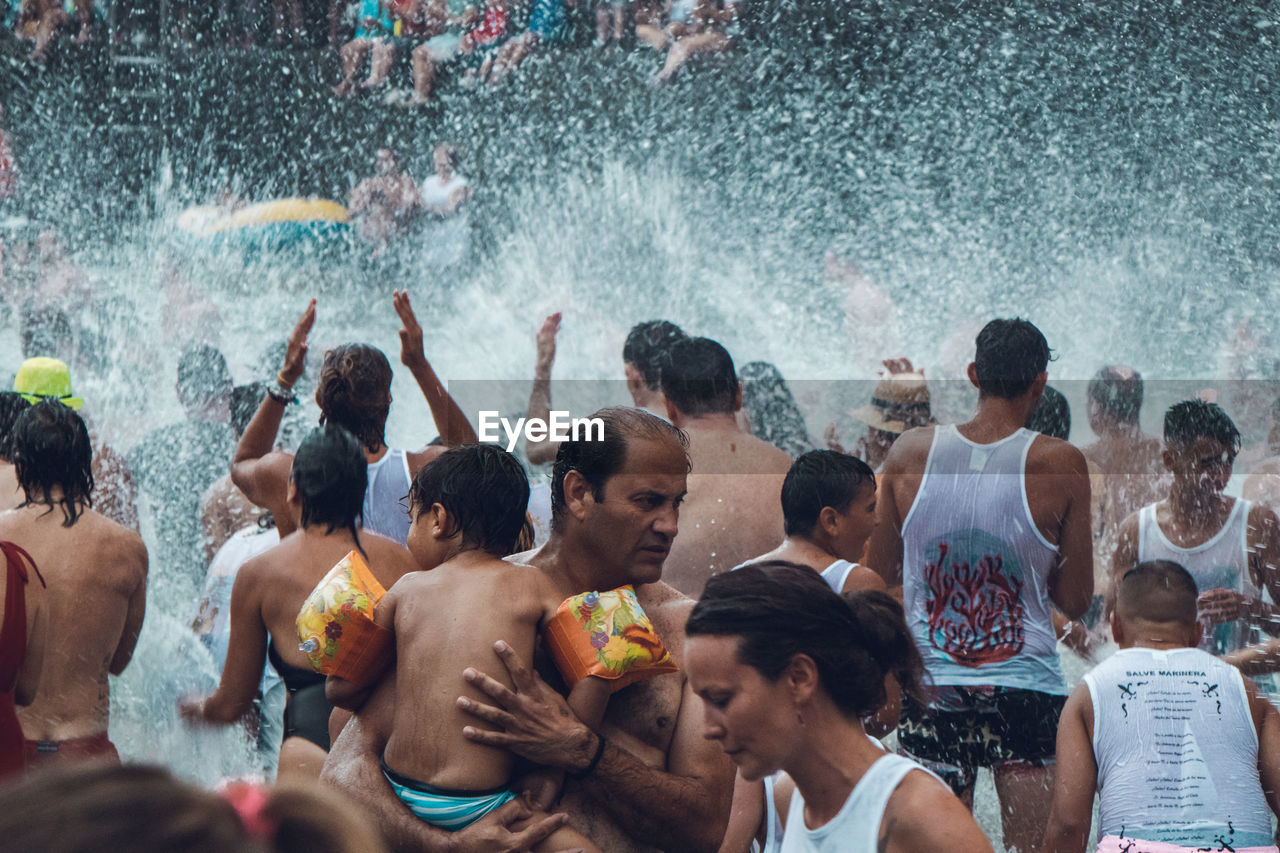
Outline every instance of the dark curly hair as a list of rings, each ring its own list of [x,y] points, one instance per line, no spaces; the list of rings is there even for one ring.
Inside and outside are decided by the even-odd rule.
[[[367,451],[376,452],[385,445],[385,425],[392,400],[391,393],[392,368],[384,352],[366,344],[353,343],[340,345],[326,352],[320,373],[315,398],[321,410],[321,424],[334,423],[351,432]]]

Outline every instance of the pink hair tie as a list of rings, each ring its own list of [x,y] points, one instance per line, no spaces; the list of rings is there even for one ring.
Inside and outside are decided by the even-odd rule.
[[[264,785],[241,781],[227,783],[220,791],[222,797],[233,806],[246,832],[252,839],[267,842],[271,841],[275,834],[276,822],[263,813],[269,801],[269,791]]]

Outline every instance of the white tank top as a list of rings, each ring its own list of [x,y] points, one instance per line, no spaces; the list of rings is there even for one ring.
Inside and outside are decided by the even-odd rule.
[[[1256,598],[1261,594],[1251,579],[1247,546],[1248,518],[1251,506],[1249,501],[1236,499],[1222,528],[1201,545],[1191,548],[1181,548],[1170,542],[1161,529],[1156,518],[1156,504],[1145,506],[1139,511],[1138,562],[1153,560],[1170,560],[1182,566],[1192,575],[1200,592],[1218,588],[1231,589]],[[1243,648],[1247,643],[1247,627],[1242,620],[1214,625],[1205,622],[1200,648],[1218,655]]]
[[[842,559],[837,559],[821,572],[822,577],[837,594],[841,593],[849,574],[858,565]]]
[[[1066,688],[1058,658],[1048,590],[1049,573],[1057,565],[1058,551],[1038,530],[1029,509],[1024,476],[1027,453],[1038,434],[1024,428],[992,444],[977,444],[962,437],[953,425],[936,427],[920,488],[902,526],[904,606],[907,620],[933,682],[940,685],[994,685],[1064,695]]]
[[[1084,676],[1092,701],[1094,718],[1093,747],[1097,762],[1100,799],[1099,835],[1117,835],[1218,851],[1220,839],[1235,848],[1273,845],[1269,808],[1261,788],[1257,761],[1258,741],[1241,675],[1235,668],[1200,650],[1188,648],[1167,650],[1133,648],[1121,650]]]
[[[389,448],[380,460],[368,465],[368,481],[363,506],[363,529],[380,534],[402,544],[406,544],[410,523],[408,512],[407,498],[412,480],[405,451]]]
[[[765,800],[765,811],[763,821],[765,825],[765,838],[762,846],[758,840],[753,839],[751,843],[751,853],[780,853],[783,834],[781,819],[778,813],[774,792],[774,787],[781,774],[775,773],[766,777],[763,781]]]
[[[913,770],[924,770],[921,766],[906,758],[893,754],[886,754],[875,761],[855,786],[841,809],[833,819],[816,829],[809,829],[804,822],[804,799],[798,788],[792,796],[780,853],[859,853],[876,850],[883,815],[889,799],[905,776]]]

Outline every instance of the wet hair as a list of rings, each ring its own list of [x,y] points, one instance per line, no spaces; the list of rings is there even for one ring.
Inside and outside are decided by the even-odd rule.
[[[460,534],[463,546],[475,546],[497,557],[504,557],[514,552],[524,526],[530,489],[527,475],[517,459],[510,453],[495,445],[469,444],[450,449],[420,469],[412,482],[409,495],[409,511],[415,517],[438,502],[447,511],[453,528],[444,532],[447,538]]]
[[[177,391],[180,402],[185,406],[203,406],[230,395],[232,388],[232,380],[224,355],[216,348],[206,345],[197,345],[184,350],[180,356],[177,372]]]
[[[60,506],[64,517],[63,527],[72,527],[83,511],[83,507],[92,505],[93,478],[92,471],[92,447],[85,423],[76,412],[56,400],[46,399],[30,406],[16,421],[12,434],[13,461],[19,485],[24,491],[25,498],[21,506],[46,505],[51,513],[56,504]],[[62,497],[55,501],[52,495],[54,488],[61,488]]]
[[[73,335],[71,322],[67,313],[59,309],[43,307],[27,304],[22,311],[19,334],[21,354],[24,360],[35,357],[59,357],[67,352],[72,343]]]
[[[358,442],[348,431],[335,424],[327,424],[311,431],[297,448],[290,475],[301,500],[301,528],[324,524],[330,533],[340,528],[349,531],[359,544],[358,529],[361,520],[368,475],[368,463]]]
[[[7,849],[78,853],[108,849],[117,853],[222,853],[233,850],[248,853],[379,853],[387,848],[367,819],[341,796],[321,785],[282,784],[264,791],[256,826],[248,827],[228,797],[216,794],[179,780],[166,767],[81,761],[10,779],[0,792],[6,807],[0,815],[0,836],[5,839]]]
[[[1026,428],[1054,438],[1068,440],[1071,427],[1071,417],[1069,404],[1065,396],[1054,388],[1046,386],[1039,402],[1024,424]]]
[[[564,478],[571,471],[577,471],[588,483],[595,501],[603,500],[606,481],[624,468],[628,448],[632,441],[670,441],[678,443],[687,456],[688,440],[683,432],[668,422],[641,409],[629,407],[610,407],[597,411],[588,417],[603,420],[603,441],[571,440],[560,443],[551,476],[551,496],[552,530],[560,530],[565,513]]]
[[[876,649],[875,656],[886,672],[894,676],[903,692],[923,704],[924,700],[923,685],[926,671],[923,660],[906,623],[903,605],[886,592],[879,590],[862,590],[855,592],[840,593],[841,597],[854,613],[857,622],[870,639],[868,645]]]
[[[743,365],[739,373],[743,390],[742,405],[749,419],[753,435],[783,450],[794,457],[812,448],[804,418],[785,380],[776,366],[764,361],[754,361]]]
[[[232,389],[230,401],[230,424],[237,438],[241,438],[266,395],[266,388],[260,381],[247,384],[238,386]]]
[[[795,656],[805,654],[815,662],[823,688],[843,714],[859,719],[877,711],[885,703],[884,676],[904,667],[910,672],[922,672],[918,651],[911,657],[914,643],[898,608],[898,618],[890,622],[882,618],[894,602],[882,593],[869,593],[854,607],[831,589],[814,569],[789,562],[770,561],[711,576],[686,625],[686,636],[738,636],[738,662],[752,667],[771,682],[780,678]],[[914,690],[918,677],[904,679],[903,688]]]
[[[1137,423],[1139,416],[1144,397],[1144,389],[1142,377],[1137,371],[1125,366],[1105,366],[1087,384],[1087,394],[1102,413],[1121,423]]]
[[[1117,589],[1116,608],[1121,620],[1136,618],[1159,623],[1174,623],[1189,626],[1197,622],[1197,604],[1198,590],[1196,582],[1183,566],[1169,560],[1153,560],[1140,563],[1124,574]]]
[[[867,484],[874,490],[876,486],[874,473],[867,463],[853,456],[829,450],[813,450],[802,455],[793,462],[783,481],[781,493],[785,535],[808,535],[817,524],[823,508],[829,506],[843,513]]]
[[[32,404],[18,392],[0,392],[0,460],[7,462],[13,462],[12,438],[14,426],[19,418]]]
[[[739,384],[731,356],[721,344],[707,337],[684,339],[671,346],[661,374],[661,388],[664,395],[682,414],[692,417],[713,414],[733,414]]]
[[[660,389],[661,371],[669,350],[676,343],[689,337],[677,326],[666,320],[653,320],[640,323],[632,327],[624,344],[622,356],[624,363],[634,366],[642,375],[647,388],[652,392]]]
[[[351,432],[368,451],[375,452],[384,446],[385,426],[391,403],[392,370],[385,353],[367,344],[351,343],[338,346],[326,352],[317,385],[316,401],[321,410],[321,424],[332,422]]]
[[[1026,393],[1040,374],[1044,372],[1052,355],[1046,340],[1038,328],[1024,318],[992,320],[983,327],[976,339],[975,365],[980,395],[1006,399],[1015,399]]]
[[[1164,417],[1163,436],[1165,444],[1171,447],[1189,445],[1202,436],[1217,441],[1226,446],[1234,453],[1239,451],[1241,444],[1241,435],[1230,417],[1217,404],[1195,399],[1176,403],[1168,409]]]

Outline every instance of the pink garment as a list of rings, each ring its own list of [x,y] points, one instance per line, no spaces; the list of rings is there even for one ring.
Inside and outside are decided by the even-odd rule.
[[[1206,848],[1190,848],[1164,842],[1156,842],[1108,835],[1103,837],[1097,845],[1096,853],[1198,853]],[[1278,853],[1277,847],[1273,846],[1233,847],[1236,853]]]

